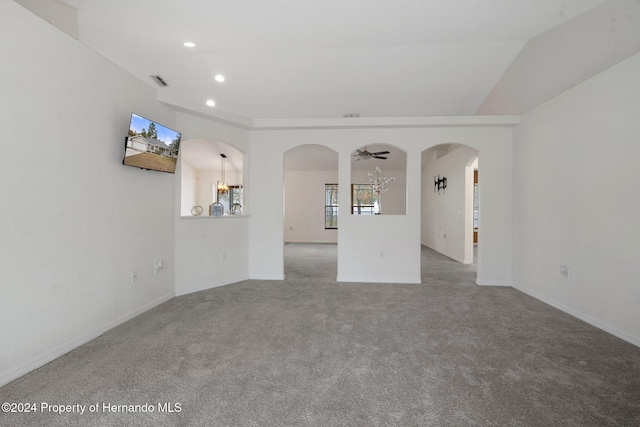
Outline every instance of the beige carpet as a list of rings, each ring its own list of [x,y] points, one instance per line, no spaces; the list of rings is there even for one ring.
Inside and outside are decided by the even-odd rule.
[[[111,331],[72,352],[0,389],[0,402],[34,402],[39,412],[24,414],[0,413],[0,426],[62,425],[167,426],[584,426],[640,426],[640,349],[510,288],[481,287],[474,284],[474,266],[463,266],[428,249],[423,249],[423,285],[336,283],[336,245],[286,244],[286,281],[248,281],[176,298]],[[41,404],[78,405],[64,409],[86,411],[61,414],[40,411]]]

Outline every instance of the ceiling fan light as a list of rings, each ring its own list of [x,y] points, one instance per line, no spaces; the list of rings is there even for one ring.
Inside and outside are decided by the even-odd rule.
[[[372,158],[385,160],[388,158],[380,155],[386,154],[390,154],[390,152],[388,151],[373,152],[369,152],[365,145],[364,150],[358,149],[356,150],[356,154],[353,154],[354,157],[356,157],[356,161],[361,160],[368,160]]]

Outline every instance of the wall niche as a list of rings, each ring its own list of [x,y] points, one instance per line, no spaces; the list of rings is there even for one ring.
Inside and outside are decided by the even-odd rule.
[[[399,148],[385,144],[373,144],[357,148],[351,155],[351,215],[405,215],[407,202],[406,195],[406,176],[407,154]],[[382,192],[378,191],[381,186],[384,187]]]
[[[180,153],[181,199],[180,216],[193,216],[199,209],[193,207],[202,207],[202,216],[209,216],[209,207],[215,202],[222,203],[224,215],[244,214],[244,193],[243,174],[244,154],[234,147],[224,142],[207,139],[189,139],[181,142]],[[225,184],[226,190],[219,190],[220,182]]]

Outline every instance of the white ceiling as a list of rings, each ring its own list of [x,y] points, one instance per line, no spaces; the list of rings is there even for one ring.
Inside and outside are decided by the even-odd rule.
[[[180,149],[180,159],[189,163],[196,169],[201,171],[214,170],[222,170],[222,159],[221,154],[226,155],[225,166],[226,171],[234,171],[238,172],[243,170],[243,162],[244,156],[241,152],[230,145],[223,142],[207,139],[197,139],[181,140]]]
[[[217,110],[253,119],[286,118],[331,118],[356,113],[363,117],[470,115],[474,114],[528,40],[604,2],[600,0],[303,0],[238,0],[234,1],[194,0],[61,0],[77,9],[79,40],[105,56],[163,93],[164,98],[202,106],[207,99],[215,99]],[[160,75],[170,86],[161,89],[150,79],[149,75]],[[226,83],[216,83],[213,78],[217,72],[226,76]],[[185,41],[197,43],[195,48],[183,47]]]

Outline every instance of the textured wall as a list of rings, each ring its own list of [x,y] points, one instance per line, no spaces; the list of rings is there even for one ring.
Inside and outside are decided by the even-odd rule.
[[[514,132],[514,285],[599,327],[640,345],[640,289],[638,285],[640,244],[638,173],[637,164],[640,157],[640,87],[637,82],[640,71],[640,53],[622,62],[522,116],[522,122]],[[563,265],[569,268],[568,279],[562,276],[559,269]]]
[[[173,296],[173,245],[174,175],[122,166],[124,140],[132,111],[173,127],[174,113],[156,101],[154,90],[80,43],[13,2],[3,0],[0,4],[0,56],[4,59],[0,71],[0,125],[1,131],[0,184],[0,276],[2,291],[0,302],[0,343],[0,384],[24,373],[82,343],[121,321]],[[154,265],[157,260],[164,260],[164,270],[155,276]],[[137,283],[131,284],[131,271],[137,271]]]

